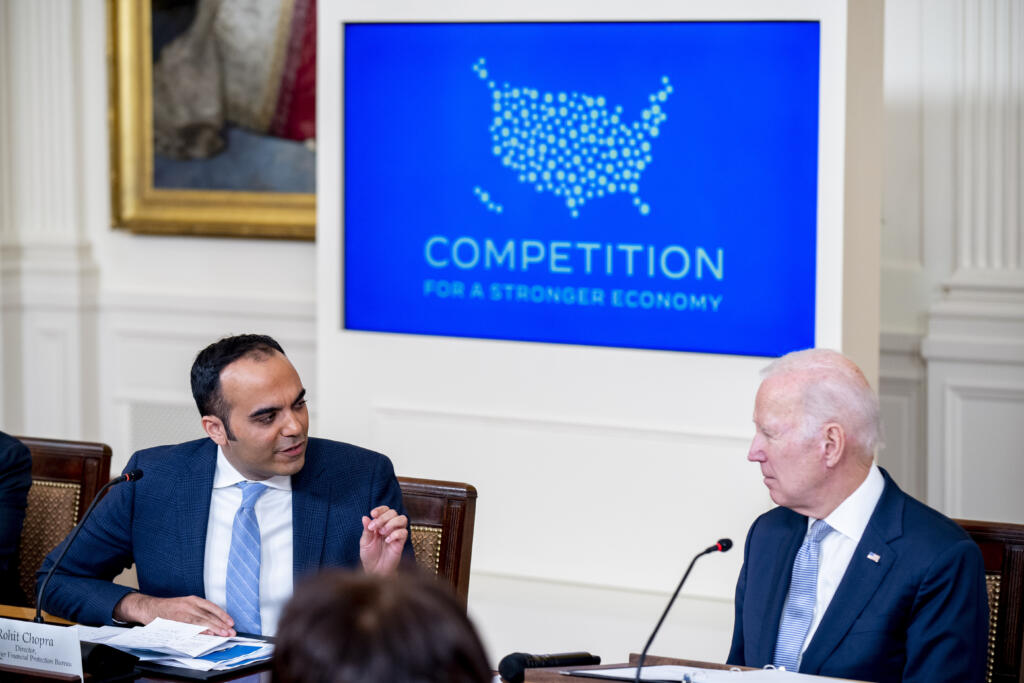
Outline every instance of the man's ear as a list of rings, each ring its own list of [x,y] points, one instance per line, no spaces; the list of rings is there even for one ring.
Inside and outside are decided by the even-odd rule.
[[[219,417],[212,415],[206,415],[201,418],[202,426],[204,430],[213,441],[222,447],[226,446],[228,441],[226,430],[222,421]]]
[[[840,463],[845,451],[845,433],[841,425],[837,423],[827,423],[823,428],[823,437],[822,444],[824,461],[827,468],[832,468]]]

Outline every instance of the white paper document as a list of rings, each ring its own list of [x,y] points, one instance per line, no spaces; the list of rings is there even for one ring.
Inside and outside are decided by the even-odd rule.
[[[106,641],[105,644],[122,649],[137,649],[161,652],[172,655],[184,655],[191,658],[208,653],[227,642],[230,638],[207,635],[200,635],[207,627],[157,618],[146,626],[130,629]]]
[[[708,669],[675,665],[652,665],[642,667],[641,681],[660,683],[737,683],[809,683],[813,680],[821,681],[821,677],[775,669],[735,670]],[[622,667],[624,668],[578,671],[564,671],[560,673],[568,675],[611,680],[634,681],[636,676],[636,667]]]
[[[126,628],[107,626],[96,628],[83,627],[82,640],[107,645],[128,652],[146,662],[205,671],[230,669],[271,658],[274,646],[262,640],[242,637],[228,638],[201,634],[205,627],[158,618],[148,625],[134,628]]]
[[[642,667],[641,681],[680,683],[691,680],[694,673],[707,670],[675,665],[651,665]],[[613,680],[634,681],[636,676],[636,667],[622,667],[624,668],[572,671],[566,671],[560,672],[567,675]]]

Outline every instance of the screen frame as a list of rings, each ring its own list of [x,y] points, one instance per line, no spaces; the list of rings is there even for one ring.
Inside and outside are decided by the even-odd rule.
[[[445,0],[426,7],[409,2],[380,3],[348,3],[320,19],[337,40],[336,55],[322,57],[335,60],[340,66],[341,81],[335,103],[321,96],[317,107],[333,111],[341,132],[336,141],[320,140],[321,150],[337,150],[336,154],[322,154],[318,160],[322,177],[336,178],[328,185],[338,189],[338,204],[321,194],[318,212],[323,230],[318,232],[318,240],[337,241],[336,252],[340,267],[332,285],[338,298],[332,312],[334,329],[342,334],[423,336],[349,329],[344,328],[344,25],[348,23],[577,22],[782,21],[812,21],[820,23],[819,79],[816,280],[814,346],[840,348],[843,328],[843,259],[844,135],[846,103],[845,78],[835,78],[846,70],[846,16],[842,4],[792,0],[784,3],[742,2],[703,3],[642,0],[631,4],[628,12],[608,2],[587,3],[558,1],[517,3],[513,14],[508,6],[480,6]],[[521,344],[550,344],[555,342],[515,341]],[[489,342],[494,340],[466,337],[474,341]],[[321,3],[322,10],[332,3]],[[337,217],[326,221],[328,215]]]

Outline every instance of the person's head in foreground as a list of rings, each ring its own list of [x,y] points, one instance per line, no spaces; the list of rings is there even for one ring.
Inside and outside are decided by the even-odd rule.
[[[474,628],[448,587],[433,578],[411,573],[383,576],[347,571],[329,571],[321,574],[299,586],[283,612],[277,634],[273,670],[275,683],[489,683],[493,677],[484,649]]]

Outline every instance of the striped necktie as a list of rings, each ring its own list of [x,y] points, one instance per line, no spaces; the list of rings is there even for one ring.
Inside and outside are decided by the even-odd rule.
[[[819,562],[820,542],[832,529],[824,520],[817,520],[812,525],[794,560],[790,585],[779,628],[773,662],[776,667],[785,667],[787,671],[797,672],[802,648],[813,619],[816,597]]]
[[[242,633],[261,634],[260,599],[259,601],[261,547],[260,532],[254,506],[267,487],[261,483],[239,482],[238,486],[242,489],[242,502],[234,518],[231,543],[229,551],[226,581],[226,609],[235,621],[235,631]]]

